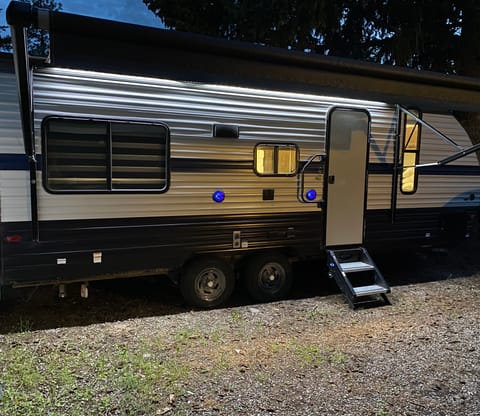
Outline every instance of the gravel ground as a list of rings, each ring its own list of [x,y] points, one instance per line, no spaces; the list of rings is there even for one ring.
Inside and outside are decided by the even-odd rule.
[[[151,339],[162,340],[160,360],[174,359],[188,369],[170,389],[164,387],[155,393],[156,412],[150,413],[127,413],[162,415],[360,415],[387,416],[400,415],[480,415],[480,274],[475,250],[443,258],[417,256],[413,263],[391,266],[388,273],[394,284],[390,306],[351,311],[341,296],[328,287],[321,296],[305,297],[305,293],[319,287],[308,286],[294,293],[295,299],[260,305],[249,304],[239,294],[227,308],[210,311],[189,311],[175,294],[170,296],[170,305],[153,308],[159,297],[140,296],[126,283],[127,294],[121,290],[102,303],[82,303],[78,299],[60,303],[43,299],[36,303],[45,316],[29,315],[25,306],[11,303],[2,306],[2,332],[8,334],[0,335],[0,350],[4,352],[19,345],[41,356],[42,348],[51,349],[74,341],[81,350],[83,344],[93,351],[105,349],[107,345],[120,345],[132,350]],[[18,324],[19,314],[23,317],[24,332],[12,331]],[[113,407],[101,414],[111,415],[126,414]],[[103,286],[93,287],[92,296],[102,294]]]
[[[393,306],[352,312],[346,308],[341,297],[317,298],[234,309],[242,317],[246,338],[231,336],[225,330],[225,349],[232,354],[237,353],[237,364],[224,374],[206,380],[203,376],[187,385],[193,396],[183,398],[177,407],[190,410],[190,414],[287,415],[480,415],[480,320],[478,309],[480,297],[480,278],[474,277],[455,280],[399,287],[392,297]],[[191,326],[200,327],[207,322],[209,326],[227,321],[232,309],[196,314]],[[207,364],[218,351],[202,351],[194,357],[204,357]]]

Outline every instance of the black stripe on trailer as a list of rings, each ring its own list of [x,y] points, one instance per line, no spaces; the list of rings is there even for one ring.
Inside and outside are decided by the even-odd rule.
[[[253,173],[253,160],[240,160],[184,158],[172,158],[170,161],[171,172],[198,173],[228,172],[233,171],[236,173]],[[442,165],[444,166],[424,167],[419,168],[419,175],[434,176],[442,175],[447,176],[480,176],[480,166],[468,165]],[[27,171],[29,167],[27,155],[22,154],[0,154],[0,170],[15,171]],[[370,163],[368,167],[368,173],[374,175],[386,174],[391,175],[393,171],[393,164],[387,163]],[[315,172],[322,171],[323,167],[322,163],[318,162],[313,162],[308,168],[308,172]],[[37,155],[37,170],[41,172],[43,159],[42,155]],[[306,164],[304,160],[299,163],[299,171]]]

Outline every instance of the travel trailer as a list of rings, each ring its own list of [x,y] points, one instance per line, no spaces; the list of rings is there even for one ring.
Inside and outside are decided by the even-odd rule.
[[[89,280],[170,273],[189,304],[210,308],[225,302],[240,281],[256,301],[269,301],[285,297],[292,283],[291,263],[295,261],[325,256],[330,276],[335,278],[352,307],[374,295],[385,298],[390,289],[366,249],[375,246],[392,247],[433,246],[453,238],[468,238],[477,224],[480,204],[480,166],[471,140],[451,112],[480,110],[480,85],[479,81],[276,49],[32,8],[28,3],[12,2],[6,12],[14,44],[15,74],[11,62],[0,65],[0,126],[1,286],[22,287],[38,285],[80,283],[85,297]],[[50,56],[42,61],[32,61],[26,53],[25,28],[33,26],[50,32]]]

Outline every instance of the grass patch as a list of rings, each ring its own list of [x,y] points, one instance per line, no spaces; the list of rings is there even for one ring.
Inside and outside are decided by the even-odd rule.
[[[314,343],[300,343],[296,337],[272,335],[268,326],[262,322],[234,311],[229,315],[230,327],[212,326],[202,330],[192,325],[180,326],[159,335],[140,336],[129,331],[124,339],[123,326],[105,334],[100,331],[94,336],[86,331],[81,331],[73,337],[42,336],[34,332],[16,335],[15,344],[0,344],[0,416],[67,415],[156,415],[168,408],[170,414],[180,414],[184,401],[194,388],[197,381],[204,383],[222,380],[233,371],[240,373],[250,373],[253,380],[261,385],[268,385],[271,372],[280,364],[291,363],[303,368],[318,367],[325,364],[341,364],[347,359],[344,355]],[[175,397],[174,404],[170,401],[171,396]]]
[[[306,345],[297,345],[293,347],[294,352],[302,367],[318,367],[324,364],[338,365],[341,366],[347,361],[347,357],[343,353],[336,351],[329,350],[324,349],[317,345],[313,344],[308,344]]]
[[[182,347],[188,347],[192,345],[192,343],[201,338],[202,338],[202,334],[192,329],[188,328],[182,328],[174,334],[174,340],[178,351]]]
[[[166,401],[170,394],[183,395],[183,382],[188,376],[190,368],[181,362],[174,356],[162,356],[161,351],[143,347],[132,349],[122,346],[116,346],[103,350],[86,350],[79,353],[72,349],[68,351],[63,346],[35,355],[29,350],[16,347],[2,352],[0,359],[0,381],[2,393],[0,400],[0,416],[20,415],[24,416],[37,415],[60,415],[137,414],[154,414]]]
[[[17,332],[23,333],[32,331],[33,327],[33,323],[30,319],[20,316],[18,324],[18,328],[17,326],[16,331]]]
[[[237,324],[244,321],[244,319],[241,313],[237,311],[232,311],[231,314],[231,318],[232,322]]]
[[[328,315],[327,311],[326,311],[322,309],[317,306],[314,307],[306,311],[305,315],[307,319],[313,321],[317,319],[327,317]]]
[[[301,366],[304,367],[319,366],[326,362],[325,357],[322,351],[319,346],[315,345],[304,345],[300,346],[296,346],[294,351],[299,361]]]

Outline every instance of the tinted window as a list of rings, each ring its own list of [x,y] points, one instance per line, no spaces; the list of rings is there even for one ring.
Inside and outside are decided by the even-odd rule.
[[[168,130],[164,125],[111,121],[50,118],[45,121],[43,130],[46,168],[45,185],[51,191],[95,191],[140,190],[161,191],[167,188],[167,160]]]

